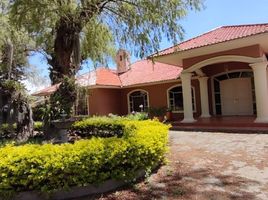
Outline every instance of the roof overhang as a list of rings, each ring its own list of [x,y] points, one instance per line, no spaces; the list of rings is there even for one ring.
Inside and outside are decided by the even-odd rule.
[[[183,66],[183,60],[204,55],[206,55],[230,50],[255,45],[259,45],[265,53],[268,53],[268,33],[263,33],[261,34],[255,35],[236,39],[224,42],[206,46],[196,48],[183,51],[176,51],[176,52],[164,55],[160,55],[152,58],[157,62],[178,66]]]

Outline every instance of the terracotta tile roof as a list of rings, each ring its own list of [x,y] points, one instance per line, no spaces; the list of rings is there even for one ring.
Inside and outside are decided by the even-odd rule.
[[[116,86],[121,87],[121,82],[115,70],[107,69],[109,68],[105,68],[101,67],[103,68],[98,68],[95,70],[85,74],[81,75],[76,78],[76,83],[82,87],[95,86],[99,85],[100,86]],[[34,93],[31,95],[36,96],[47,96],[55,92],[58,88],[60,84],[58,84],[56,85],[50,86]]]
[[[164,81],[177,79],[179,76],[182,70],[183,69],[178,67],[166,64],[164,64],[157,62],[153,63],[152,61],[146,60],[142,60],[132,64],[130,69],[126,72],[120,75],[120,78],[123,86],[128,86],[140,84],[159,82]]]
[[[48,96],[55,92],[58,88],[59,88],[60,84],[55,84],[57,85],[53,85],[43,89],[32,94],[34,96]]]
[[[96,85],[109,86],[117,86],[121,87],[121,82],[119,77],[115,70],[108,69],[106,68],[101,68],[103,69],[98,69],[96,72]]]
[[[79,84],[81,86],[94,86],[98,85],[101,86],[116,86],[120,87],[121,85],[120,79],[115,70],[112,70],[107,68],[101,67],[102,68],[97,68],[97,69],[86,74],[78,76],[77,79],[77,84]]]
[[[206,33],[183,42],[179,44],[161,51],[157,54],[153,55],[155,56],[160,55],[164,55],[172,53],[178,51],[184,51],[211,45],[229,41],[237,39],[255,35],[268,32],[268,23],[264,24],[257,24],[243,25],[223,26],[215,29]]]
[[[170,80],[174,80],[178,78],[182,70],[182,68],[170,65],[159,63],[152,63],[152,61],[146,60],[142,60],[136,62],[132,64],[127,72],[118,75],[115,70],[104,68],[99,68],[86,74],[78,76],[76,82],[81,86],[89,87],[92,86],[105,86],[122,87],[134,85],[158,82]],[[35,96],[47,96],[51,94],[57,90],[60,84],[58,84],[44,89],[33,94]]]
[[[99,68],[86,74],[77,77],[77,83],[82,86],[112,86],[121,87],[141,84],[152,83],[176,79],[178,78],[183,68],[156,62],[154,65],[151,61],[145,60],[141,60],[131,65],[131,69],[126,72],[118,75],[115,70],[104,68]],[[163,55],[172,53],[175,51],[184,51],[220,43],[259,34],[268,32],[268,23],[264,24],[241,25],[233,26],[225,26],[218,28],[196,37],[164,50],[157,55]],[[32,94],[38,96],[44,96],[49,95],[57,89],[59,85],[54,85]]]

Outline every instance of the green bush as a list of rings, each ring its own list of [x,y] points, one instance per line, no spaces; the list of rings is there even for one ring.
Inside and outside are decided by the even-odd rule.
[[[148,112],[151,118],[156,117],[160,117],[165,115],[167,110],[167,108],[165,107],[149,107]]]
[[[39,121],[43,120],[44,114],[45,116],[46,108],[46,103],[42,103],[44,104],[40,104],[32,108],[33,116],[33,120],[35,121]]]
[[[1,125],[0,126],[0,140],[6,139],[10,139],[15,138],[17,134],[16,133],[16,126],[17,128],[16,124],[3,124]]]
[[[164,161],[165,154],[167,150],[167,140],[168,126],[155,121],[148,120],[146,121],[133,121],[125,119],[117,122],[110,120],[110,127],[115,127],[119,126],[124,127],[124,133],[123,137],[99,138],[94,137],[89,140],[81,140],[71,144],[56,145],[48,144],[43,145],[29,144],[21,146],[16,146],[9,144],[2,148],[0,152],[0,193],[34,190],[41,191],[50,191],[73,186],[84,186],[91,183],[99,183],[108,179],[131,180],[139,169],[150,169]],[[86,120],[76,124],[75,126],[86,124],[94,123],[99,126],[109,127],[109,119],[103,118],[103,125],[101,121],[97,122],[100,118],[95,118]]]
[[[149,113],[143,112],[138,112],[136,113],[127,115],[126,117],[131,120],[145,120],[149,119],[148,114]]]
[[[110,118],[106,117],[95,117],[91,118],[85,119],[84,120],[74,123],[70,129],[69,133],[74,133],[78,135],[83,138],[89,138],[94,136],[97,137],[111,137],[116,136],[120,137],[122,136],[124,132],[125,126],[123,123],[121,123],[119,119],[123,119],[120,117],[114,117]]]
[[[42,132],[43,130],[43,123],[39,121],[35,121],[37,122],[34,122],[34,131]]]

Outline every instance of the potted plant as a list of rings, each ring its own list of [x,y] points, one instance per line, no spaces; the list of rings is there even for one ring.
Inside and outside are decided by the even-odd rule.
[[[167,121],[171,121],[172,119],[172,109],[170,107],[166,109],[166,117]]]
[[[166,112],[166,108],[164,107],[150,107],[149,110],[149,116],[152,118],[156,118],[160,121],[162,121],[160,122],[164,121],[164,117]]]

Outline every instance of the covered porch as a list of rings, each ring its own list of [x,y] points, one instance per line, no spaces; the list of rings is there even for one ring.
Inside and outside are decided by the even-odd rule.
[[[194,119],[192,103],[191,102],[192,97],[191,86],[191,82],[194,74],[199,81],[201,113],[200,118],[209,118],[212,116],[219,116],[223,117],[232,116],[243,117],[248,116],[255,117],[254,122],[257,123],[268,123],[268,97],[267,60],[265,56],[256,58],[243,56],[234,55],[232,56],[219,56],[200,61],[195,64],[185,68],[184,69],[181,75],[181,79],[183,91],[184,118],[180,123],[193,123],[199,119]],[[241,68],[235,68],[241,65]],[[214,68],[220,69],[216,71]]]
[[[194,50],[189,50],[193,52],[184,56],[185,52],[178,52],[160,57],[158,61],[173,63],[180,63],[183,70],[180,76],[183,95],[183,118],[180,122],[180,126],[187,127],[195,126],[196,127],[201,126],[234,127],[233,124],[237,124],[237,127],[257,127],[252,125],[256,123],[260,127],[266,127],[266,125],[260,125],[261,123],[268,124],[268,76],[267,65],[266,46],[256,45],[253,45],[244,47],[222,51],[218,49],[218,52],[208,51],[204,54],[195,54]],[[193,80],[198,80],[199,84],[199,109],[200,113],[197,117],[193,109],[192,101],[193,95],[191,91]],[[226,47],[223,43],[221,48]]]
[[[206,118],[198,118],[195,122],[191,123],[181,123],[181,121],[177,121],[171,122],[172,126],[171,130],[183,131],[187,131],[214,132],[226,132],[247,133],[268,133],[268,124],[266,123],[256,123],[255,120],[256,118],[253,116],[225,116],[227,117],[219,116],[212,116],[214,117]]]

